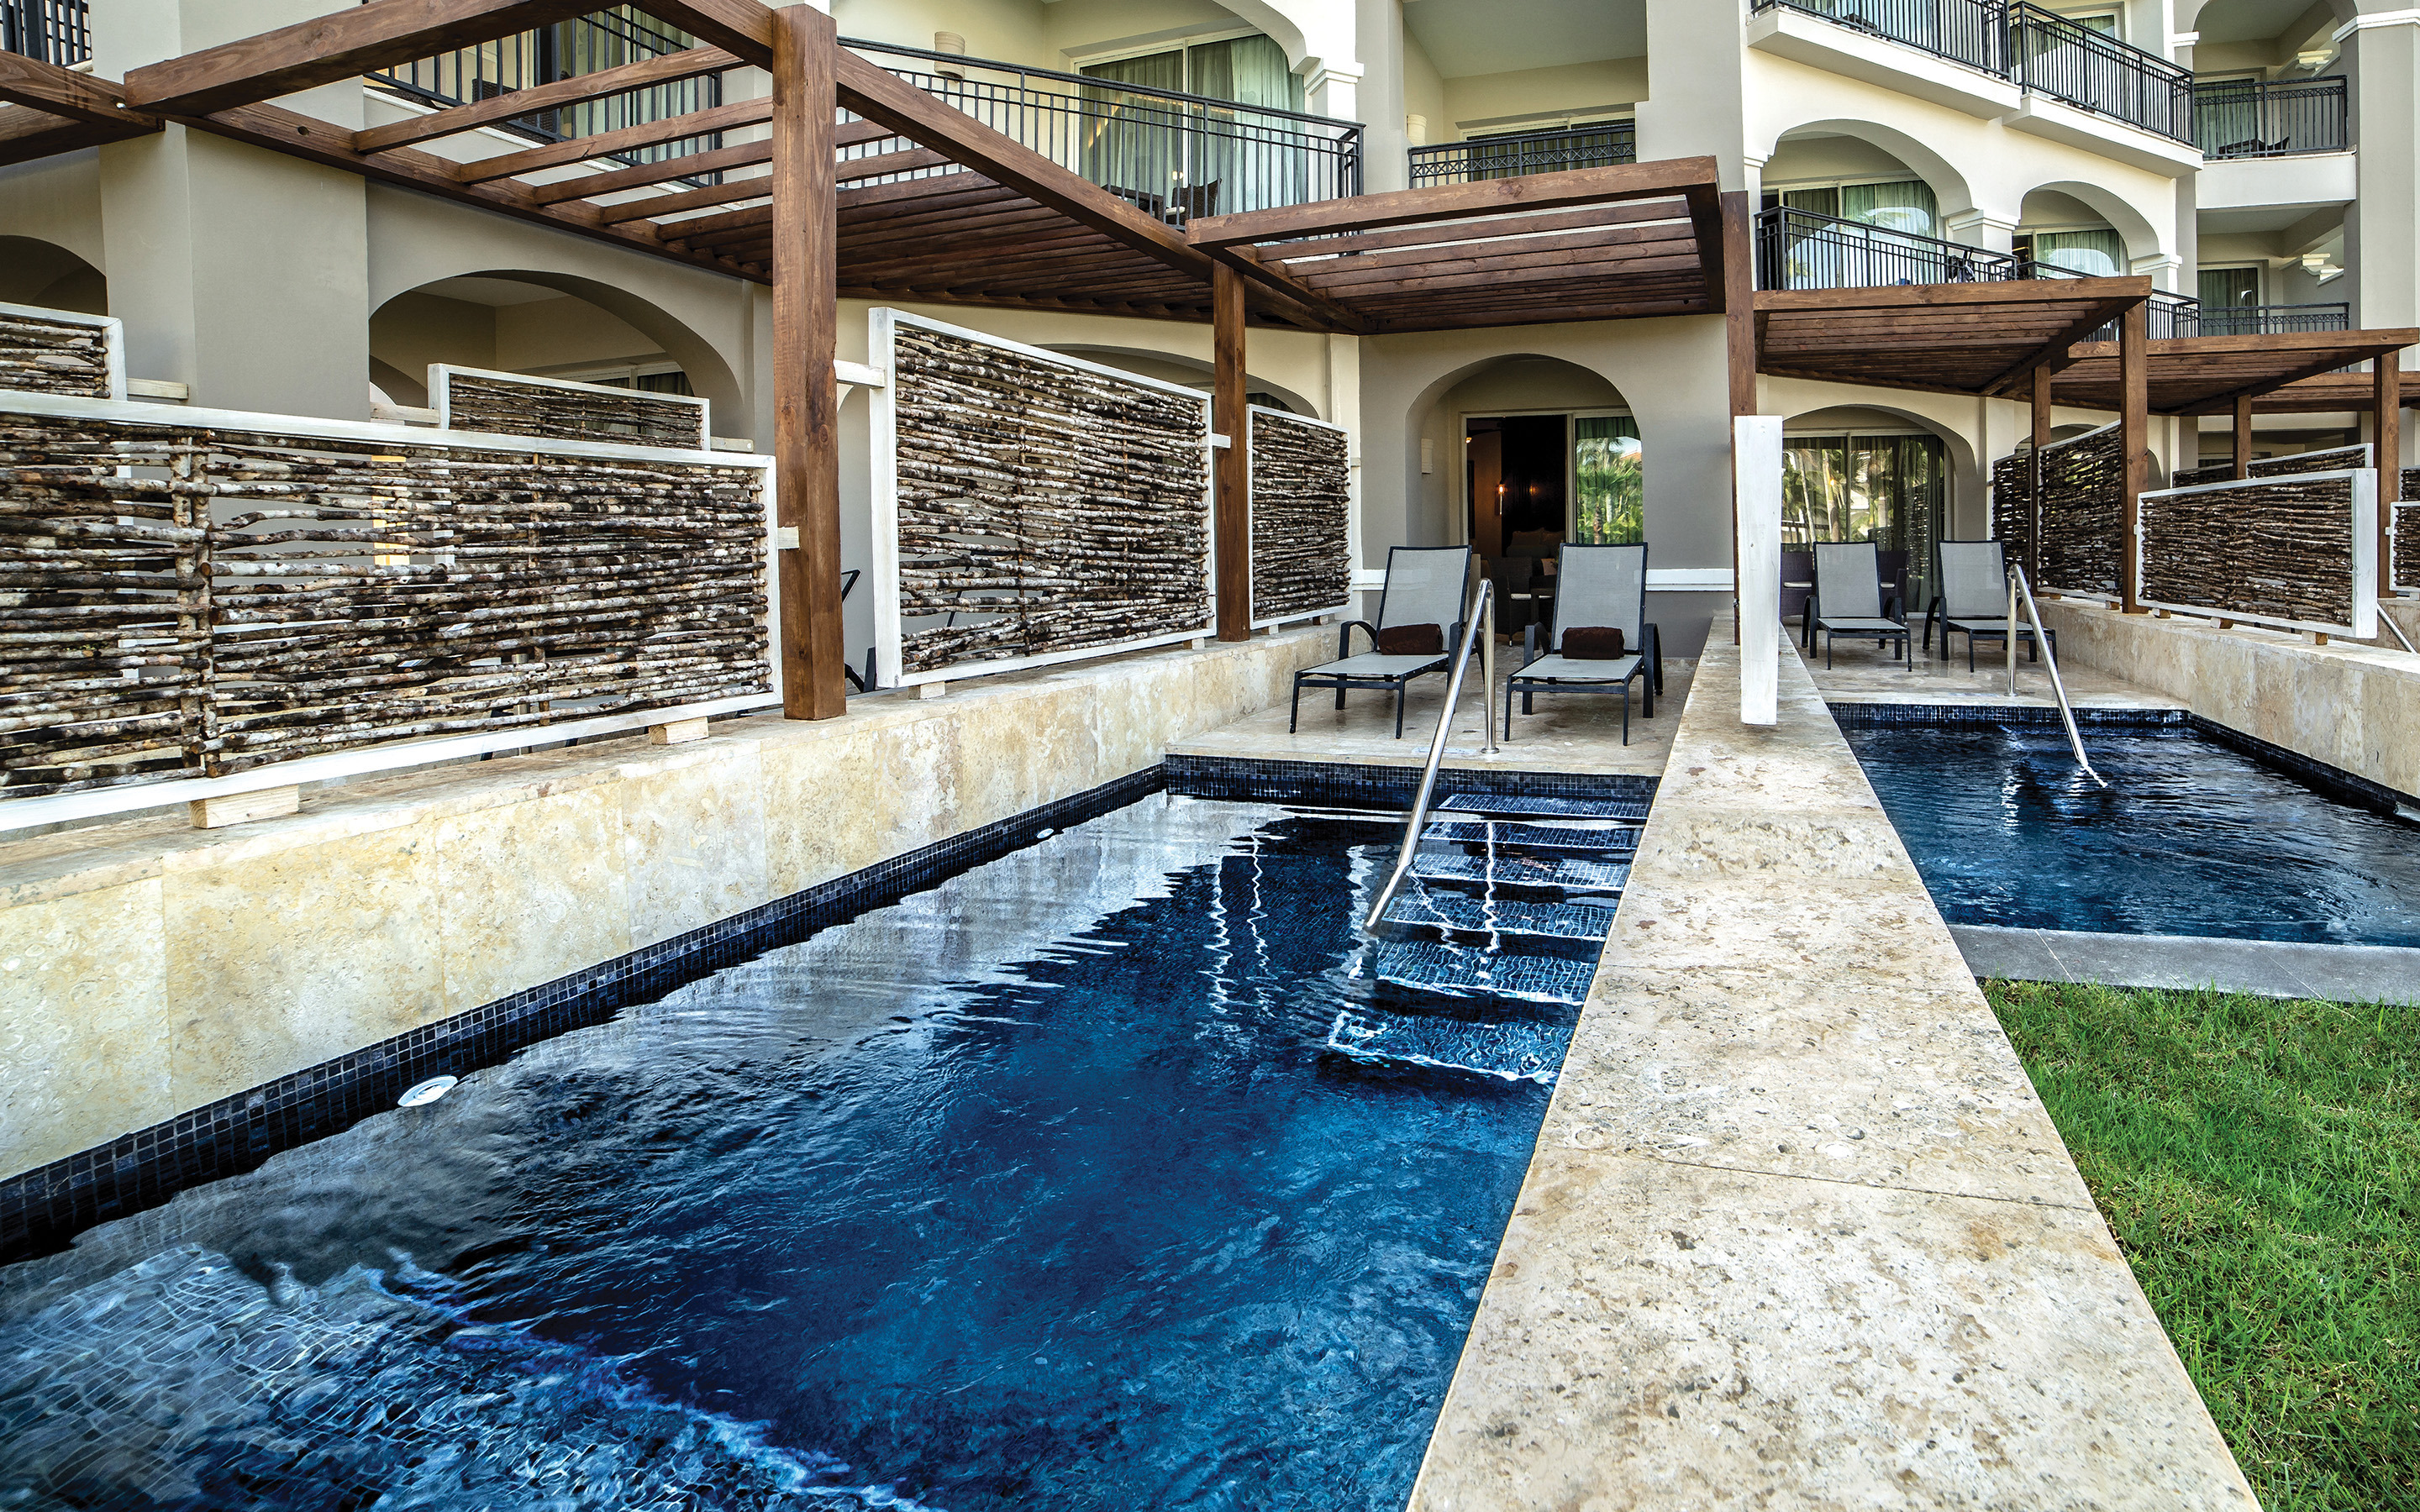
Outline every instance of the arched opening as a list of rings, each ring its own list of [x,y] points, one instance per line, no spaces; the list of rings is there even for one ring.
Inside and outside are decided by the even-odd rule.
[[[1949,532],[1954,514],[1954,483],[1965,449],[1962,442],[1908,411],[1883,408],[1838,406],[1800,413],[1784,421],[1783,525],[1785,618],[1802,608],[1811,572],[1811,550],[1815,545],[1870,542],[1876,548],[1884,578],[1914,610],[1920,610],[1928,593],[1933,545]]]
[[[589,280],[521,270],[454,275],[394,295],[370,316],[370,382],[389,402],[409,408],[429,404],[425,373],[431,364],[443,363],[707,397],[721,412],[745,423],[737,380],[706,341],[648,301]]]
[[[1564,360],[1531,354],[1497,358],[1455,376],[1428,404],[1429,415],[1419,420],[1424,463],[1433,475],[1443,471],[1459,529],[1449,536],[1471,542],[1501,594],[1509,629],[1521,627],[1562,542],[1614,543],[1644,540],[1644,446],[1640,428],[1627,398],[1601,375]]]
[[[2155,251],[2155,239],[2148,222],[2104,193],[2080,184],[2036,187],[2024,197],[2013,246],[2017,256],[2079,276],[2122,276],[2130,273],[2133,258]]]
[[[1780,138],[1761,174],[1764,208],[1784,208],[1884,231],[1924,237],[1942,237],[1944,209],[1957,209],[1964,197],[1963,185],[1936,162],[1930,173],[1913,164],[1903,152],[1914,145],[1900,140],[1887,147],[1878,140],[1879,129],[1854,130],[1850,123],[1829,122],[1794,128]]]
[[[106,278],[100,270],[66,248],[39,239],[0,235],[0,301],[101,316],[109,314]]]

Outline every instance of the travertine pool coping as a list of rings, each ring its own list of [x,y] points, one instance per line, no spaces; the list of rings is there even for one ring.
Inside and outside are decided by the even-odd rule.
[[[2257,1505],[1855,760],[1795,652],[1784,651],[1778,727],[1739,724],[1737,657],[1719,621],[1699,668],[1622,904],[1410,1504],[1415,1512],[1703,1507],[2247,1508]]]
[[[1970,970],[1978,977],[2164,989],[2211,989],[2260,995],[2352,1003],[2420,1001],[2420,949],[2156,934],[2132,934],[1953,924],[1951,931]]]

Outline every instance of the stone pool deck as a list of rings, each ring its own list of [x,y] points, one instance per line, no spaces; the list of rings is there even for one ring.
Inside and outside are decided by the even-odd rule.
[[[1978,977],[2163,989],[2208,988],[2260,995],[2339,1002],[2420,1003],[2420,949],[2172,935],[2125,934],[1953,924],[1951,931],[1969,967]]]
[[[1785,650],[1777,728],[1739,724],[1736,657],[1719,623],[1699,665],[1627,892],[1410,1504],[1415,1512],[1708,1507],[2256,1508],[2256,1504],[1807,670]]]

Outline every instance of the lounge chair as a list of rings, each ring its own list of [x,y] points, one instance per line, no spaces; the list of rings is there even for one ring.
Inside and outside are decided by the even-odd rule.
[[[2011,628],[2008,614],[2009,576],[2005,564],[2002,541],[1994,540],[1939,542],[1936,548],[1936,594],[1927,610],[1923,647],[1931,653],[1933,622],[1938,617],[1942,634],[1942,656],[1950,655],[1949,638],[1953,630],[1966,634],[1970,672],[1975,670],[1975,640],[1978,636],[2007,643]],[[2027,644],[2030,660],[2040,660],[2031,625],[2020,623],[2013,629]],[[2050,631],[2048,642],[2055,656],[2056,649],[2055,631]]]
[[[1545,630],[1543,654],[1540,626],[1532,623],[1526,631],[1523,660],[1505,687],[1504,738],[1511,739],[1513,696],[1519,693],[1523,714],[1533,713],[1532,697],[1539,692],[1619,692],[1623,698],[1623,743],[1629,739],[1630,683],[1643,683],[1643,717],[1652,717],[1656,680],[1651,668],[1661,661],[1658,632],[1645,621],[1646,544],[1585,545],[1566,542],[1559,548],[1552,621]],[[1621,632],[1621,644],[1619,656],[1576,655],[1599,650],[1586,641],[1608,639],[1611,631]]]
[[[1832,647],[1837,638],[1874,639],[1879,648],[1895,644],[1895,656],[1908,658],[1908,629],[1901,620],[1891,617],[1887,609],[1898,606],[1896,594],[1887,607],[1881,598],[1879,551],[1871,542],[1816,545],[1812,548],[1815,587],[1804,612],[1806,648],[1811,652],[1816,634],[1823,635],[1827,669],[1833,665]]]
[[[1344,708],[1346,691],[1353,687],[1393,688],[1396,698],[1395,738],[1402,738],[1406,687],[1417,677],[1447,670],[1463,634],[1472,552],[1468,546],[1420,548],[1399,547],[1390,548],[1376,625],[1352,620],[1340,627],[1339,659],[1295,673],[1289,733],[1297,729],[1301,690],[1306,687],[1334,687],[1338,710]],[[1406,637],[1431,649],[1388,653],[1382,643]],[[1356,626],[1366,632],[1373,649],[1354,655],[1349,641]]]

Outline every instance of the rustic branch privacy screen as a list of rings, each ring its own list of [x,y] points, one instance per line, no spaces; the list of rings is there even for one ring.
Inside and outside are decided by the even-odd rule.
[[[913,685],[1163,644],[1213,633],[1208,395],[880,307],[870,313],[873,364],[889,372],[888,386],[873,390],[873,499],[877,653],[884,684]]]
[[[2123,510],[2122,446],[2118,426],[2112,424],[2040,449],[2039,459],[2029,451],[2000,459],[1993,470],[1993,532],[2038,587],[2077,596],[2114,598],[2118,595]]]
[[[2249,477],[2257,479],[2370,467],[2370,448],[2366,442],[2354,445],[2257,459],[2249,465]],[[2234,471],[2232,461],[2177,471],[2171,477],[2172,486],[2179,488],[2233,480]]]
[[[430,440],[433,433],[272,416],[11,394],[0,407],[0,570],[12,607],[0,625],[0,800],[88,794],[79,812],[110,812],[167,800],[95,791],[178,779],[219,779],[276,764],[422,737],[568,726],[578,734],[652,722],[634,711],[679,709],[686,715],[771,702],[763,467],[686,455],[557,442],[537,454]],[[528,743],[526,736],[497,734],[484,749]],[[0,802],[0,823],[33,821]]]
[[[115,318],[46,308],[0,303],[0,390],[123,400],[127,395],[122,322]]]
[[[2377,473],[2371,469],[2351,469],[2148,492],[2141,496],[2137,566],[2141,602],[2149,607],[2224,617],[2257,625],[2367,639],[2377,635],[2376,570]]]
[[[1249,472],[1251,623],[1257,628],[1320,614],[1344,611],[1350,608],[1352,512],[1347,434],[1340,425],[1258,406],[1249,408]]]
[[[709,444],[709,401],[699,397],[432,363],[428,370],[430,398],[443,428],[566,440],[578,440],[687,450],[706,450]]]

